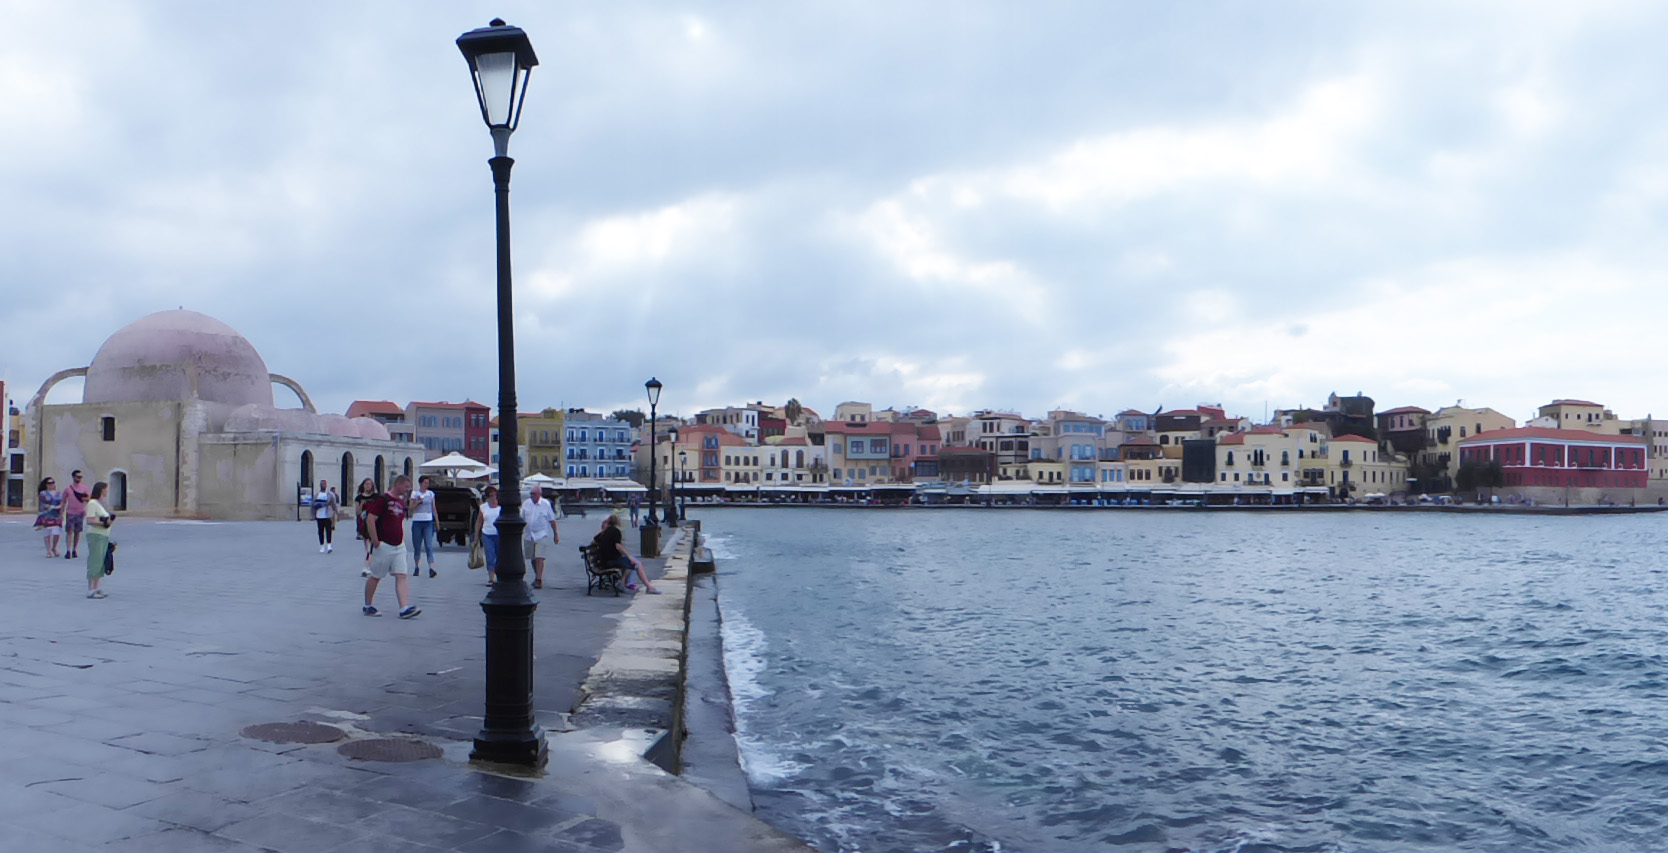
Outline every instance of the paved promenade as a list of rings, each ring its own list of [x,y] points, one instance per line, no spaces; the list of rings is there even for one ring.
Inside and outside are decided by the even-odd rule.
[[[208,523],[124,519],[118,522],[119,565],[104,600],[85,599],[84,561],[48,560],[27,516],[0,516],[0,850],[13,851],[563,851],[805,851],[810,849],[640,758],[659,732],[601,726],[572,731],[567,714],[630,608],[681,606],[682,585],[667,580],[665,596],[586,596],[577,550],[597,527],[597,518],[563,521],[564,544],[548,569],[536,617],[537,707],[551,744],[550,768],[536,780],[484,772],[466,762],[483,703],[483,572],[466,570],[463,548],[442,549],[439,577],[412,580],[417,619],[397,620],[391,581],[378,590],[379,617],[362,616],[362,545],[347,532],[332,554],[319,554],[311,523]],[[323,722],[346,733],[334,743],[267,742],[239,734],[253,724]],[[344,757],[339,747],[383,745],[389,737],[437,748],[439,758],[397,762]],[[663,561],[645,560],[653,578]]]

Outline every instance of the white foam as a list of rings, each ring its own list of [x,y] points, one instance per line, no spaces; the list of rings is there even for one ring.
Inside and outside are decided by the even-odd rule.
[[[754,626],[738,610],[721,606],[723,655],[735,718],[735,736],[742,769],[752,784],[765,787],[789,778],[804,770],[806,766],[785,757],[785,746],[772,743],[751,730],[752,715],[758,702],[771,696],[773,692],[760,681],[760,674],[765,670],[768,641],[764,633]]]
[[[703,543],[711,552],[715,559],[734,559],[740,555],[731,548],[734,541],[732,537],[723,535],[703,534]]]

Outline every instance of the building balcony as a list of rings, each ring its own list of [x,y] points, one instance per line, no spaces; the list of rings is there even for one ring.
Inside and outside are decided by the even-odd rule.
[[[1346,468],[1352,467],[1353,463],[1350,459],[1345,458],[1338,460],[1337,464],[1341,467]]]

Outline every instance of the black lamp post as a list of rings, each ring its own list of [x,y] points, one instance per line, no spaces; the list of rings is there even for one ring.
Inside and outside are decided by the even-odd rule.
[[[688,451],[680,450],[679,455],[679,517],[687,523],[687,487],[686,483]]]
[[[498,521],[502,544],[498,564],[498,582],[481,603],[486,619],[486,703],[483,727],[475,739],[471,760],[543,767],[549,750],[533,711],[534,650],[533,615],[538,605],[525,582],[526,564],[522,541],[526,523],[522,515],[521,481],[515,374],[508,192],[512,161],[507,155],[508,140],[517,126],[531,69],[538,61],[525,32],[495,18],[488,27],[471,30],[456,41],[470,68],[481,111],[494,142],[495,156],[488,161],[495,183],[500,410],[499,440],[501,511]]]
[[[649,493],[649,505],[648,518],[651,525],[660,524],[656,508],[657,486],[657,439],[656,435],[657,407],[663,385],[654,377],[644,383],[651,407],[650,420],[651,427]]]

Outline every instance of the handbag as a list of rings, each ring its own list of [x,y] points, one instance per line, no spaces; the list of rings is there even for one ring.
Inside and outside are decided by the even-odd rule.
[[[475,537],[471,543],[468,559],[468,569],[475,570],[484,567],[486,563],[484,552],[484,547],[480,537]]]
[[[112,575],[115,570],[115,560],[114,555],[117,547],[116,543],[112,542],[107,544],[103,565],[103,571],[106,576]]]

